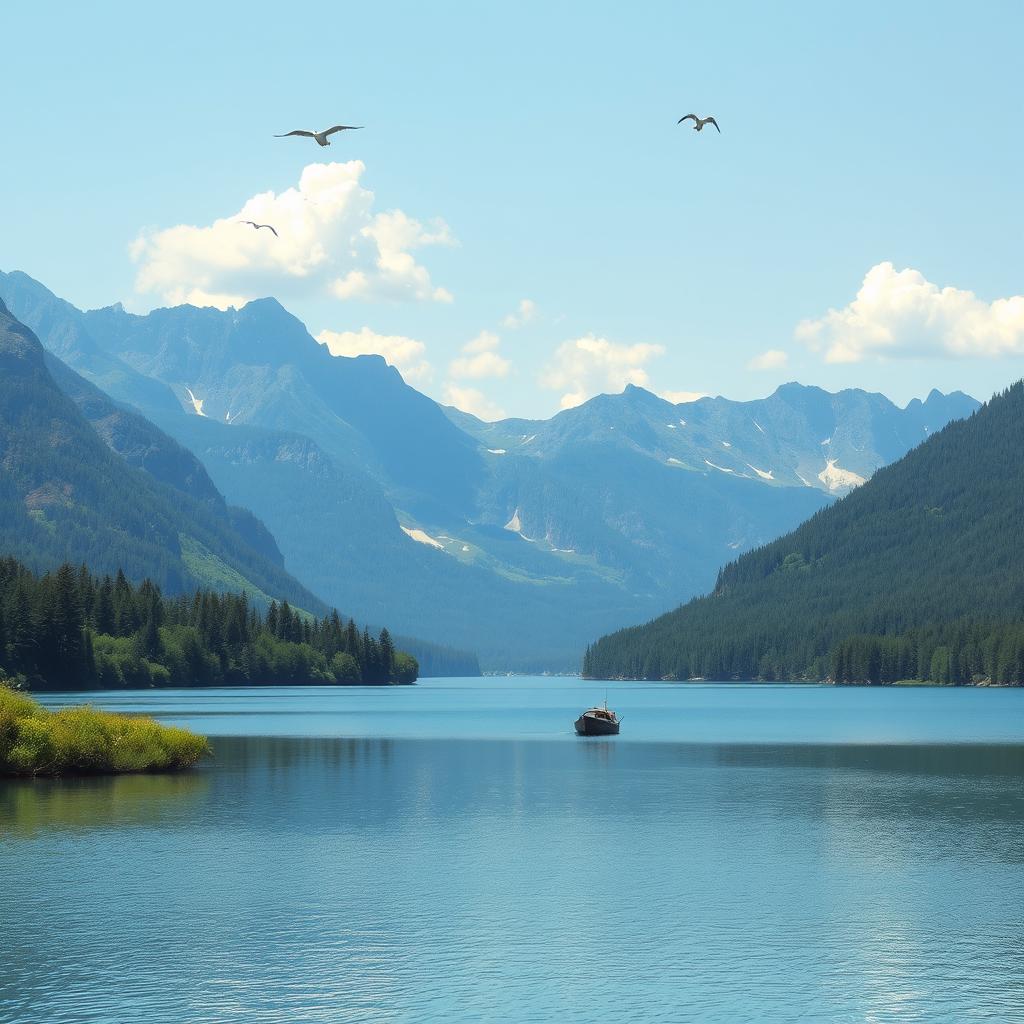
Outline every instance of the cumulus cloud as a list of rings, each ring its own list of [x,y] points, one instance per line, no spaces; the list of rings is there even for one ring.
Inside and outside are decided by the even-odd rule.
[[[540,385],[548,389],[563,391],[559,405],[563,409],[575,407],[601,391],[619,392],[628,384],[647,387],[650,378],[644,367],[649,360],[664,353],[664,347],[656,344],[639,343],[630,345],[617,343],[590,335],[561,343],[540,377]]]
[[[428,382],[432,375],[432,368],[425,358],[426,345],[420,341],[400,335],[381,335],[365,326],[359,331],[338,332],[323,330],[316,336],[316,340],[327,347],[333,356],[350,356],[365,354],[378,354],[383,356],[388,363],[398,369],[406,381],[420,384]]]
[[[660,397],[674,404],[687,404],[708,396],[708,393],[695,391],[663,391],[658,393]]]
[[[511,369],[511,363],[497,352],[501,339],[492,332],[485,330],[462,348],[462,355],[453,360],[449,369],[450,375],[456,379],[505,378]]]
[[[538,311],[536,303],[528,298],[524,298],[519,302],[515,311],[505,316],[502,322],[505,328],[516,329],[521,327],[533,320],[536,316]]]
[[[854,363],[870,355],[895,357],[918,356],[991,357],[1024,353],[1024,296],[1018,295],[986,303],[970,291],[932,284],[917,269],[896,270],[891,262],[882,262],[869,270],[853,302],[839,310],[831,309],[821,318],[801,321],[796,330],[796,337],[831,363]]]
[[[129,249],[139,266],[135,289],[141,294],[154,294],[167,303],[190,302],[199,305],[238,306],[260,295],[332,294],[340,299],[386,299],[451,302],[451,293],[433,284],[427,270],[412,254],[422,247],[454,244],[449,227],[439,219],[426,226],[400,210],[375,212],[375,194],[360,183],[366,165],[356,160],[344,163],[314,164],[304,167],[298,185],[278,193],[266,191],[247,200],[239,210],[206,226],[183,225],[141,233]],[[241,219],[274,225],[278,236],[239,223]]]
[[[755,357],[747,364],[748,369],[757,370],[765,370],[778,369],[784,367],[788,362],[788,353],[782,350],[776,349],[769,349]]]
[[[488,421],[495,421],[505,417],[505,411],[499,406],[486,397],[479,389],[449,383],[445,388],[443,398],[444,403]]]

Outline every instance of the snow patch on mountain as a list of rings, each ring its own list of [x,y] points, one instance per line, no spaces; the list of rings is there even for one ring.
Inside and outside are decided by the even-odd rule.
[[[763,434],[765,434],[764,428],[755,420],[751,420],[756,428]]]
[[[774,480],[773,471],[764,471],[748,463],[745,464],[758,475],[762,479],[769,481]]]
[[[705,464],[712,468],[728,474],[735,474],[735,471],[732,469],[724,467],[717,465],[706,459],[704,459]]]
[[[828,458],[826,468],[818,474],[818,479],[827,486],[830,491],[834,491],[859,486],[865,482],[865,478],[851,471],[843,469],[837,465],[837,460]]]
[[[670,429],[676,429],[676,424],[669,423],[665,425]]]
[[[487,449],[488,453],[496,455],[503,455],[507,453],[505,449]]]
[[[521,535],[522,527],[521,521],[518,508],[517,507],[510,519],[503,527],[507,531],[518,533]]]
[[[683,466],[685,464],[680,460],[674,457],[670,457],[666,460],[668,464],[673,465]]]
[[[686,422],[684,418],[679,420],[679,425],[683,427],[687,426],[687,420]]]
[[[408,528],[402,525],[401,530],[414,541],[440,550],[444,550],[444,546],[438,541],[419,528]]]
[[[721,443],[723,447],[727,448],[727,449],[732,447],[731,443],[723,440]]]
[[[207,415],[203,410],[204,400],[196,397],[190,388],[186,386],[185,390],[188,393],[189,399],[197,416],[206,417]]]

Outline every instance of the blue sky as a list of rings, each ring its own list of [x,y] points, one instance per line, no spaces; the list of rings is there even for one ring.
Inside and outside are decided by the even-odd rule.
[[[785,380],[879,390],[899,401],[958,386],[982,398],[1024,374],[1024,74],[1018,54],[1024,11],[1020,3],[670,4],[210,4],[142,5],[100,2],[90,7],[42,3],[5,11],[5,155],[0,164],[0,270],[23,269],[81,307],[121,301],[139,311],[197,294],[219,301],[274,293],[339,353],[379,348],[427,393],[485,414],[539,415],[632,380],[660,393],[760,397]],[[309,140],[272,138],[273,133],[340,122],[367,125],[322,150]],[[233,222],[248,200],[267,193],[252,209],[280,218],[281,246]],[[723,134],[675,126],[690,111],[717,115]]]

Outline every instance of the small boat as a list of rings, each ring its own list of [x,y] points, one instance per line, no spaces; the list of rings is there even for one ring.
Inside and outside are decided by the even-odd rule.
[[[614,712],[608,709],[606,700],[603,707],[593,707],[584,712],[574,723],[576,733],[581,736],[596,736],[619,735],[620,720]]]

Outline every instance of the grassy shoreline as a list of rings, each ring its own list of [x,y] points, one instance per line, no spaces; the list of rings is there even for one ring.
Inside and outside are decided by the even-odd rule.
[[[192,766],[210,750],[206,738],[184,729],[163,725],[150,718],[116,714],[85,706],[49,711],[28,696],[0,686],[0,776],[58,776],[180,771]]]

